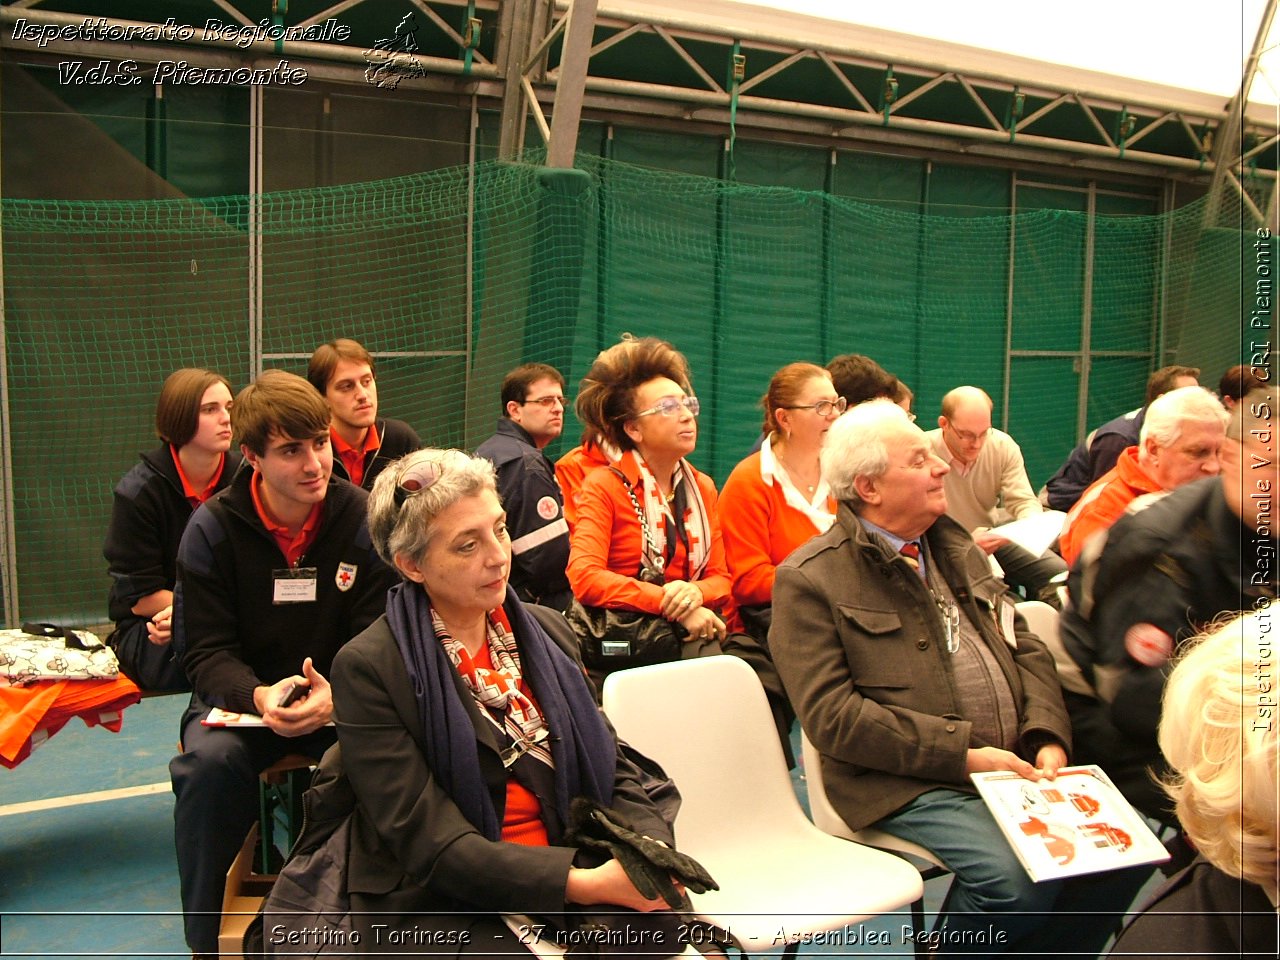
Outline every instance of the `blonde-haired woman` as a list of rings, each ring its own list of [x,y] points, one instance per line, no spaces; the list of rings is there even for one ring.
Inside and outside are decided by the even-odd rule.
[[[1159,733],[1160,746],[1172,771],[1165,785],[1187,837],[1200,856],[1175,876],[1122,932],[1112,956],[1278,956],[1277,880],[1280,875],[1280,737],[1276,713],[1277,667],[1275,613],[1265,607],[1222,625],[1193,646],[1176,664],[1166,684]]]

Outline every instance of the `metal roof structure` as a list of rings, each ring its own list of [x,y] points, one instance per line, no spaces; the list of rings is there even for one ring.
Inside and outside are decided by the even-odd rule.
[[[369,83],[371,70],[406,95],[447,94],[470,97],[502,114],[502,155],[519,156],[529,122],[547,139],[554,165],[572,156],[581,117],[868,150],[944,156],[963,162],[1023,165],[1093,175],[1225,184],[1244,198],[1260,220],[1270,199],[1244,182],[1275,184],[1279,135],[1275,109],[1214,96],[904,34],[716,0],[531,0],[410,0],[412,23],[401,22],[407,4],[381,0],[275,0],[269,5],[251,0],[19,0],[0,8],[0,46],[32,63],[60,56],[127,58],[146,63],[176,56],[198,66],[269,65],[282,57],[306,67],[310,76],[338,82]],[[143,36],[138,28],[167,21],[195,28]],[[337,22],[347,28],[341,40],[323,29]],[[38,30],[64,30],[51,44]]]

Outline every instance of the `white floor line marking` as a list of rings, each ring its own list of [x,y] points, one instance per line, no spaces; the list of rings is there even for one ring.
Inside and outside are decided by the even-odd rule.
[[[51,810],[87,804],[169,792],[172,788],[170,781],[154,783],[131,787],[17,803],[0,806],[0,817]]]

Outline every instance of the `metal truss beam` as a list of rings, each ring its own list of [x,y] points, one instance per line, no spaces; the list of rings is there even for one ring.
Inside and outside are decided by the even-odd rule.
[[[285,43],[286,54],[327,78],[356,80],[371,58],[401,67],[404,91],[449,89],[471,96],[501,84],[500,156],[516,159],[523,147],[525,122],[532,116],[549,145],[569,142],[573,115],[683,118],[702,124],[727,123],[732,111],[740,128],[825,137],[830,146],[858,148],[897,143],[958,155],[1004,156],[1078,171],[1127,170],[1144,177],[1209,178],[1223,162],[1239,174],[1243,162],[1253,168],[1278,141],[1276,118],[1235,103],[1240,135],[1225,136],[1232,113],[1207,96],[993,55],[986,57],[941,43],[887,48],[884,34],[849,25],[817,33],[811,19],[791,30],[792,20],[756,11],[763,19],[731,24],[708,3],[689,7],[610,0],[409,0],[441,35],[462,46],[468,39],[452,25],[444,7],[474,11],[499,37],[492,54],[473,49],[466,61],[324,43]],[[243,47],[215,41],[182,46],[184,58],[254,61],[280,54],[269,40]],[[56,12],[59,0],[25,0],[0,8],[0,24],[6,27],[21,15],[33,22],[82,23],[85,15]],[[62,44],[58,51],[96,57],[158,58],[175,44]],[[746,76],[732,92],[723,81],[735,41],[747,59]],[[367,0],[339,0],[304,22],[311,25],[359,10]],[[229,18],[248,25],[247,0],[209,0]],[[654,81],[653,43],[674,54],[673,66]],[[0,47],[35,50],[3,29]],[[1265,162],[1252,175],[1273,180],[1276,172]],[[569,12],[582,7],[577,31]],[[821,97],[812,89],[815,76],[824,84]]]
[[[1266,214],[1259,209],[1241,183],[1246,164],[1276,142],[1275,132],[1263,137],[1261,146],[1246,148],[1246,126],[1244,118],[1248,97],[1258,70],[1259,62],[1276,15],[1277,0],[1268,0],[1259,24],[1249,57],[1245,65],[1239,90],[1229,104],[1225,121],[1219,125],[1214,151],[1213,173],[1204,220],[1205,226],[1216,227],[1227,186],[1235,193],[1258,225],[1268,225],[1274,231],[1278,227],[1274,221],[1276,182],[1270,186],[1272,197]]]

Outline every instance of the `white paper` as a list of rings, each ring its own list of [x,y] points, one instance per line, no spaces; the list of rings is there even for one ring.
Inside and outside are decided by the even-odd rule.
[[[1165,862],[1170,856],[1139,813],[1128,803],[1098,766],[1063,767],[1054,780],[1029,781],[1009,772],[971,773],[971,777],[1000,828],[1033,882],[1117,869],[1138,864]]]
[[[267,726],[261,716],[251,713],[237,713],[214,707],[202,721],[202,725],[212,727],[253,728],[263,728]],[[330,720],[325,726],[334,726],[334,722]]]
[[[238,713],[224,710],[215,706],[202,721],[202,725],[214,727],[266,727],[265,722],[261,716],[250,713]]]
[[[1046,550],[1060,534],[1067,515],[1060,511],[1045,511],[991,529],[990,533],[1004,538],[1038,556]]]

